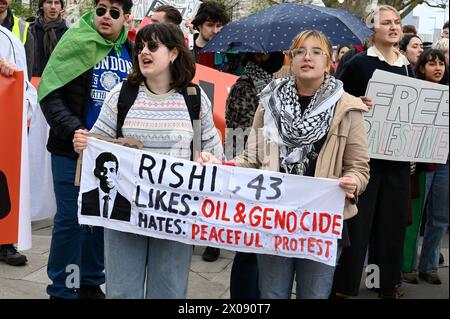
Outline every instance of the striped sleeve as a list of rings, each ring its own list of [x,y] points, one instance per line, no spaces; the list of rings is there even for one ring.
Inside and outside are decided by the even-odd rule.
[[[89,132],[108,136],[106,137],[116,138],[117,120],[117,114],[118,110],[117,107],[120,91],[122,85],[120,84],[107,93],[98,118],[94,125]]]

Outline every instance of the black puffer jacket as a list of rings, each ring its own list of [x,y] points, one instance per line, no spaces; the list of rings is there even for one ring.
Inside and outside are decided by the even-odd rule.
[[[87,116],[89,99],[91,93],[93,73],[93,68],[92,68],[76,78],[61,88],[54,91],[47,95],[40,103],[42,111],[50,127],[50,131],[47,146],[48,151],[54,154],[66,156],[76,159],[78,155],[73,148],[73,138],[75,130],[85,128],[84,124]],[[127,40],[125,46],[131,57],[132,48],[131,43]]]

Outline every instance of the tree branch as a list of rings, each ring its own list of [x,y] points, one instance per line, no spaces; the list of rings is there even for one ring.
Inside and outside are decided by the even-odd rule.
[[[416,0],[411,0],[409,1],[401,6],[401,7],[397,9],[400,11],[402,11],[403,10],[414,3]]]
[[[429,1],[421,1],[431,7],[446,9],[446,7],[447,7],[445,3],[437,4],[430,4]]]

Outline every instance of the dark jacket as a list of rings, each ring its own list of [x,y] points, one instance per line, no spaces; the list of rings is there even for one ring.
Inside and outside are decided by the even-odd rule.
[[[50,131],[47,146],[48,151],[54,154],[70,157],[76,159],[79,155],[74,151],[72,142],[75,130],[85,128],[84,124],[86,120],[88,109],[89,98],[91,94],[93,73],[93,67],[61,88],[54,91],[47,95],[40,103],[43,113],[50,127]],[[128,39],[125,43],[126,48],[130,55],[132,51],[131,43]]]
[[[44,34],[45,36],[44,25],[40,21],[38,16],[35,22],[31,24],[30,28],[33,35],[34,40],[35,48],[34,62],[32,75],[40,77],[41,76],[51,54],[46,53],[44,47]],[[62,36],[67,30],[68,28],[64,20],[62,20],[61,23],[55,25],[54,30],[56,37],[59,41]]]
[[[97,216],[102,217],[100,210],[99,195],[99,187],[88,192],[82,193],[82,198],[81,215],[93,216]],[[131,204],[124,196],[117,192],[114,202],[110,218],[111,219],[126,221],[130,221],[131,209]]]
[[[238,52],[200,52],[203,48],[198,47],[195,42],[199,35],[197,32],[193,37],[194,41],[194,45],[192,50],[190,50],[192,56],[194,60],[197,64],[200,64],[217,70],[223,72],[236,75],[241,75],[242,71],[242,61],[245,55]]]
[[[344,63],[342,71],[339,78],[344,84],[344,91],[357,97],[364,96],[366,93],[367,86],[373,74],[377,69],[401,75],[414,77],[414,73],[411,67],[411,65],[399,67],[390,65],[384,61],[382,61],[377,57],[368,56],[368,50],[355,55],[348,61]]]

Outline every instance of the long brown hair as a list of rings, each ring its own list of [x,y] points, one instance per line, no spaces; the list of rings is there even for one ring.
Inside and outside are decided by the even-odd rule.
[[[179,91],[191,82],[195,74],[195,63],[185,41],[183,33],[179,27],[170,23],[157,23],[147,25],[138,32],[136,37],[135,46],[133,50],[132,65],[131,73],[129,74],[127,79],[130,84],[135,85],[139,85],[146,80],[140,70],[138,58],[139,50],[135,49],[143,46],[145,42],[158,41],[165,45],[169,50],[173,50],[175,47],[178,51],[178,57],[169,65],[171,77],[170,89],[176,89]]]

